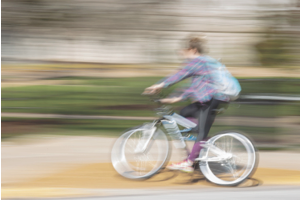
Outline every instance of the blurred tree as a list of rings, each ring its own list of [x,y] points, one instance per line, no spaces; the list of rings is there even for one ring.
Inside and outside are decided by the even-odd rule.
[[[58,0],[2,0],[2,24],[3,28],[11,27],[23,29],[57,27],[69,27],[75,29],[82,29],[86,28],[90,30],[116,29],[131,30],[148,30],[167,29],[176,23],[173,17],[169,15],[165,8],[169,5],[173,4],[177,1],[165,0],[167,1],[149,0],[106,0],[102,1],[84,0],[66,0],[62,1]]]
[[[293,59],[290,55],[291,52],[288,46],[292,41],[284,37],[277,36],[279,35],[279,33],[275,33],[271,31],[266,33],[265,39],[257,44],[256,43],[256,48],[259,53],[259,58],[261,62],[262,65],[267,66],[276,66],[290,64],[293,60]]]
[[[94,41],[90,43],[98,43],[99,46],[104,46],[106,49],[111,48],[117,50],[123,45],[121,49],[128,48],[135,48],[133,44],[138,44],[145,47],[140,51],[144,51],[143,55],[147,56],[151,55],[157,59],[162,55],[159,51],[159,45],[162,37],[160,31],[165,31],[174,30],[178,20],[178,16],[172,14],[173,10],[169,9],[173,5],[177,5],[177,0],[166,0],[162,1],[158,0],[102,0],[100,1],[90,0],[2,0],[2,32],[6,38],[11,37],[11,41],[15,42],[15,38],[28,38],[32,37],[36,38],[41,37],[41,41],[49,39],[58,38],[71,41],[76,40]],[[166,37],[167,33],[161,33]]]
[[[300,14],[300,0],[297,0],[295,3],[290,5],[286,8],[280,9],[276,8],[268,10],[265,15],[263,19],[267,22],[267,28],[264,34],[263,40],[255,45],[257,51],[262,65],[267,66],[281,66],[292,65],[299,62],[299,52]]]

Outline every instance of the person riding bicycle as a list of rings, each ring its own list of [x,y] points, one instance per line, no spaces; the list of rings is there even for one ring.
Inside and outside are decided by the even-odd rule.
[[[206,140],[210,129],[214,121],[216,114],[212,111],[217,108],[219,104],[224,102],[226,103],[230,101],[230,97],[222,92],[220,90],[218,82],[220,78],[216,72],[216,68],[223,65],[218,61],[204,54],[204,39],[197,37],[190,37],[187,48],[183,50],[183,54],[187,61],[185,67],[180,70],[175,74],[167,78],[160,82],[145,89],[145,93],[152,94],[156,93],[163,88],[166,88],[186,78],[192,78],[190,86],[180,96],[161,99],[160,102],[165,103],[173,103],[189,99],[193,103],[181,109],[180,115],[187,118],[198,118],[198,125],[191,131],[198,133],[196,141],[188,158],[181,162],[168,165],[167,168],[171,170],[180,170],[186,172],[193,172],[194,168],[192,167],[195,159],[197,158],[201,149],[201,142]]]

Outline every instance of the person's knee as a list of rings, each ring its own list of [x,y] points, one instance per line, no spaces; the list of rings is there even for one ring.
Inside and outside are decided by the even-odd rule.
[[[179,114],[184,117],[189,117],[187,115],[187,111],[186,113],[185,109],[180,110],[180,113]]]

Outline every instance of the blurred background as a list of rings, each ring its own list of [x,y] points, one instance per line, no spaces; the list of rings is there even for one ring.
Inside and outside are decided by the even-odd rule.
[[[67,0],[2,0],[1,63],[2,118],[1,116],[2,161],[14,153],[13,148],[42,138],[53,141],[57,138],[89,136],[100,138],[115,138],[127,129],[150,120],[155,117],[153,109],[157,106],[146,97],[140,95],[144,89],[178,69],[182,61],[177,53],[183,46],[186,37],[192,34],[204,33],[207,37],[208,55],[221,60],[228,68],[231,73],[240,80],[242,91],[240,98],[231,105],[223,115],[219,115],[209,135],[213,135],[223,130],[234,129],[243,131],[252,137],[260,150],[277,151],[299,151],[300,143],[300,33],[300,0],[252,0],[248,1],[222,0]],[[13,164],[7,161],[4,168],[8,170],[4,177],[10,180],[16,169],[8,167]],[[173,105],[177,111],[188,102]],[[109,153],[110,145],[99,151]],[[171,92],[183,82],[170,88],[167,92]]]

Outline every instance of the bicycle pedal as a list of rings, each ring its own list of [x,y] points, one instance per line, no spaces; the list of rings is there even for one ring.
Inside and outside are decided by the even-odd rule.
[[[188,141],[195,141],[197,138],[194,136],[192,135],[188,135],[190,136],[183,137],[183,140]]]

